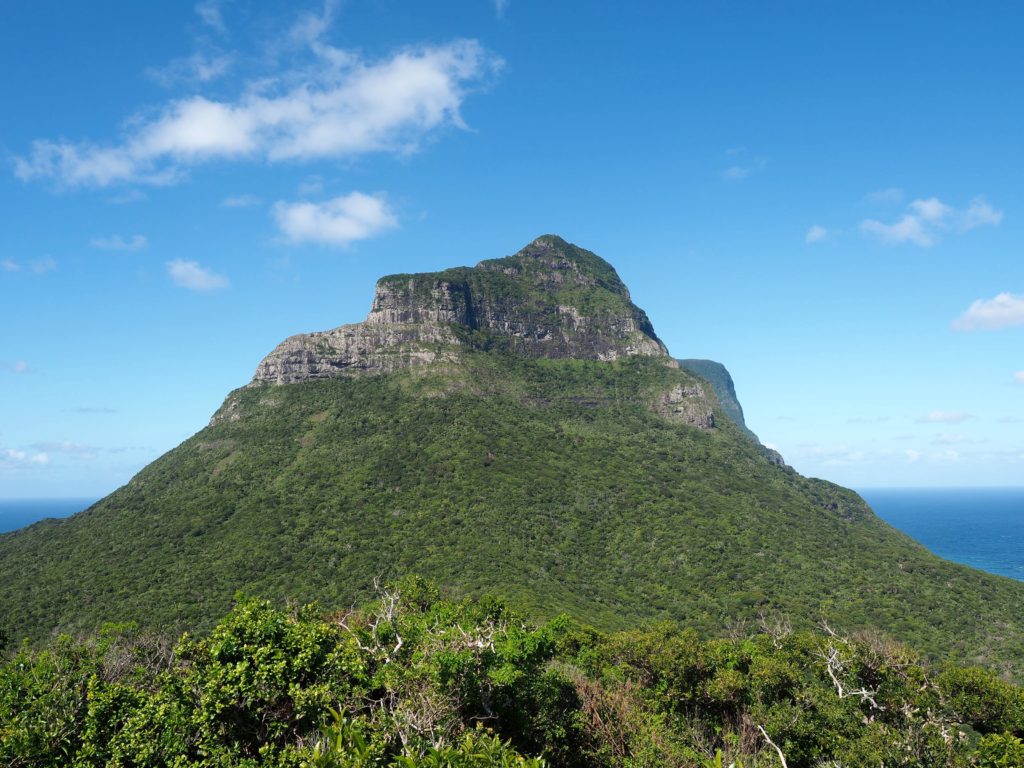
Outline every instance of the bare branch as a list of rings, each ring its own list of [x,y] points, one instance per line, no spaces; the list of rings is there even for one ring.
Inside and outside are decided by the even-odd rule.
[[[782,768],[789,768],[784,754],[778,745],[770,738],[768,734],[762,726],[758,723],[757,727],[766,741],[777,753],[781,762]]]

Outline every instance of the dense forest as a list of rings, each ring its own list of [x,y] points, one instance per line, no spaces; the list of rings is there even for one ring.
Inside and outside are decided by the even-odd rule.
[[[46,647],[9,648],[0,670],[0,763],[6,766],[274,766],[332,768],[463,766],[629,766],[759,767],[1018,766],[1024,763],[1024,691],[981,668],[927,665],[913,650],[873,632],[844,637],[824,623],[815,631],[794,631],[780,617],[715,640],[671,623],[645,624],[605,634],[562,616],[535,626],[494,597],[445,601],[429,583],[408,579],[379,591],[375,600],[353,610],[327,612],[314,605],[281,608],[263,600],[239,596],[233,609],[209,633],[173,639],[125,625],[109,625],[91,639],[56,638]]]
[[[1024,675],[1024,584],[944,561],[879,520],[855,493],[785,468],[719,410],[714,429],[698,429],[659,412],[662,393],[708,384],[653,357],[617,361],[547,360],[491,353],[463,353],[455,363],[379,376],[242,388],[230,395],[211,425],[141,471],[132,481],[84,513],[0,536],[0,624],[15,640],[44,640],[55,631],[92,635],[104,621],[137,621],[142,628],[171,633],[209,629],[228,610],[236,589],[277,601],[319,602],[330,609],[362,601],[372,593],[372,581],[419,573],[459,595],[497,594],[540,621],[564,613],[609,632],[652,620],[672,620],[712,637],[736,622],[779,612],[806,630],[822,618],[846,632],[875,627],[933,657],[986,666],[1019,679]]]

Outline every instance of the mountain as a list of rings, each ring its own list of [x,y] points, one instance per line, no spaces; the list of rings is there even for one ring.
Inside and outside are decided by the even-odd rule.
[[[412,573],[431,578],[455,594],[499,593],[540,618],[566,612],[602,628],[620,628],[638,620],[671,618],[715,635],[765,616],[784,615],[798,627],[824,620],[843,629],[877,628],[937,656],[982,663],[1017,677],[1024,673],[1024,584],[943,561],[878,519],[854,492],[797,474],[748,432],[727,370],[711,361],[674,360],[609,263],[554,236],[542,236],[513,256],[435,273],[381,278],[366,322],[286,339],[260,363],[251,383],[229,394],[207,427],[141,471],[129,483],[81,514],[0,536],[0,625],[12,636],[42,637],[57,629],[87,632],[105,620],[134,620],[147,627],[204,628],[225,612],[236,592],[345,607],[371,591],[374,581]]]

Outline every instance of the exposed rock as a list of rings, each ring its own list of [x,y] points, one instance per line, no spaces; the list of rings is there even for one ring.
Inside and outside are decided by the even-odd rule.
[[[713,409],[713,404],[705,395],[704,389],[699,385],[677,385],[668,392],[662,394],[658,400],[658,411],[667,418],[678,421],[707,430],[714,428],[715,424]]]
[[[379,280],[370,312],[365,322],[341,326],[333,330],[292,336],[280,344],[259,365],[252,382],[280,384],[350,375],[362,372],[387,372],[453,358],[463,348],[499,349],[535,357],[611,360],[638,355],[663,357],[674,366],[645,313],[631,302],[627,288],[610,265],[591,252],[580,249],[555,236],[542,236],[512,257],[481,262],[474,268],[456,268],[434,273],[389,276]]]

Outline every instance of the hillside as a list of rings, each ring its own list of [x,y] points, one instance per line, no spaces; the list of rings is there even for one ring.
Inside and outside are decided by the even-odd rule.
[[[43,522],[0,538],[0,622],[12,637],[42,637],[57,629],[92,630],[103,620],[133,618],[145,626],[207,628],[229,608],[234,591],[343,607],[368,594],[375,579],[419,573],[457,594],[498,593],[541,619],[564,611],[602,628],[618,629],[639,620],[669,618],[716,636],[763,615],[785,614],[799,628],[824,619],[847,630],[874,626],[937,657],[950,656],[1024,676],[1024,584],[945,562],[877,519],[856,493],[799,475],[748,435],[735,409],[720,405],[715,385],[672,360],[610,264],[557,238],[545,236],[510,258],[438,273],[383,278],[367,322],[288,339],[261,362],[252,383],[231,393],[209,426],[141,471],[130,483],[72,519]]]

